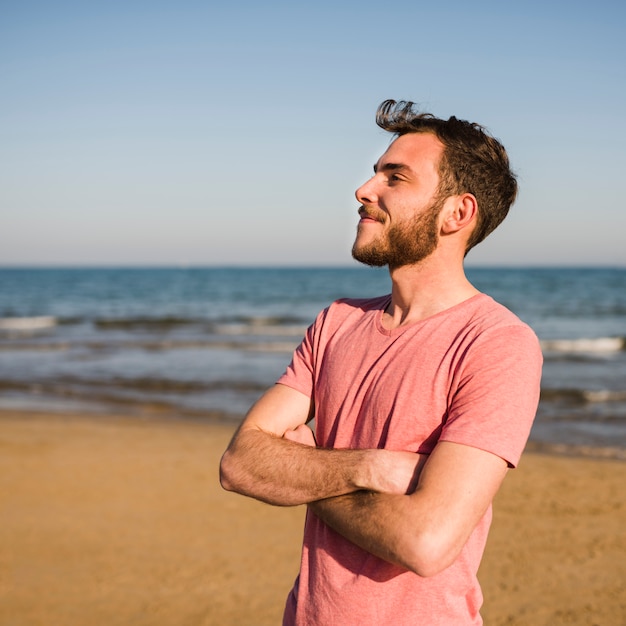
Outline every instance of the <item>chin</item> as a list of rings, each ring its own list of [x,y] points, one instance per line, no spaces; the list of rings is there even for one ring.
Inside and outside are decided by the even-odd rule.
[[[359,246],[355,245],[352,249],[352,257],[357,261],[366,265],[374,267],[383,267],[388,265],[388,256],[384,254],[373,246]]]

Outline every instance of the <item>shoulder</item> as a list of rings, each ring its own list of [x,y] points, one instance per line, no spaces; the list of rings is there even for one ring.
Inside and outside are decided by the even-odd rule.
[[[530,334],[534,335],[534,331],[512,311],[486,294],[481,293],[471,299],[471,307],[467,318],[469,326],[474,326],[482,331],[519,328]]]
[[[333,312],[340,312],[349,313],[353,311],[361,311],[364,313],[372,311],[378,311],[386,308],[390,300],[391,296],[388,294],[370,298],[345,298],[337,300],[328,308],[333,310]]]
[[[340,329],[345,329],[359,324],[368,318],[374,317],[381,311],[385,309],[390,300],[391,295],[386,295],[372,298],[345,298],[336,300],[326,308],[320,312],[311,328],[317,333],[327,334],[329,332],[333,334]]]
[[[390,294],[372,298],[347,298],[339,299],[335,301],[320,313],[318,317],[318,321],[326,321],[330,319],[337,321],[353,316],[360,316],[369,314],[378,311],[384,310],[390,301]]]
[[[532,360],[541,360],[541,352],[538,339],[532,329],[513,312],[487,295],[480,293],[443,314],[442,319],[435,319],[438,340],[444,344],[449,341],[460,361],[466,363],[487,358],[501,358],[505,352],[527,353]]]
[[[498,355],[501,359],[504,354],[525,354],[527,359],[540,363],[542,359],[540,344],[536,335],[532,328],[506,307],[485,294],[481,294],[473,299],[471,312],[468,316],[465,329],[474,351],[479,348],[478,352],[483,358]]]

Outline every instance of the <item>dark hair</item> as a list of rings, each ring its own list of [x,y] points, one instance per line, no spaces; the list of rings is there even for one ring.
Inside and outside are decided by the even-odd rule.
[[[482,126],[452,117],[447,120],[436,118],[432,114],[416,112],[414,102],[386,100],[378,107],[375,121],[381,128],[398,136],[409,133],[426,132],[434,134],[444,145],[444,152],[439,166],[440,182],[438,193],[440,198],[466,193],[474,194],[478,204],[477,223],[467,243],[466,252],[484,239],[504,220],[517,194],[517,184],[515,176],[510,168],[508,156],[502,144],[488,133]]]

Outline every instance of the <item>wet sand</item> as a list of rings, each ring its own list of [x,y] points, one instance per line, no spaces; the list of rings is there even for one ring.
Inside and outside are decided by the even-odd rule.
[[[0,626],[227,625],[267,626],[280,623],[284,600],[297,572],[304,508],[272,508],[220,490],[217,463],[234,430],[233,424],[99,416],[61,416],[0,411]],[[496,501],[493,527],[480,573],[485,599],[483,614],[486,625],[626,625],[626,462],[526,453],[518,470],[511,471]]]

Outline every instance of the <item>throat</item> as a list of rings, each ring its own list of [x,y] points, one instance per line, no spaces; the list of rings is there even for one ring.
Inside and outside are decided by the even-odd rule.
[[[382,326],[387,330],[391,330],[422,321],[452,308],[481,293],[470,284],[471,288],[463,292],[454,295],[443,293],[439,294],[437,297],[414,301],[408,306],[403,306],[396,302],[392,296],[391,300],[383,312],[382,319]]]

